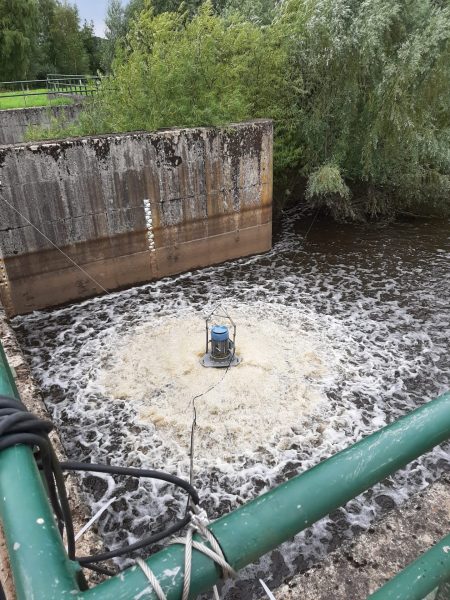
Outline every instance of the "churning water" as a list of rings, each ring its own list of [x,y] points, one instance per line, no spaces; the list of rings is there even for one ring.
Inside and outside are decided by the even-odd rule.
[[[450,222],[421,220],[384,226],[348,226],[317,222],[305,240],[310,217],[286,213],[270,253],[188,273],[51,312],[38,312],[13,322],[60,433],[70,458],[163,469],[187,478],[189,471],[188,451],[193,397],[217,385],[196,401],[198,426],[195,456],[195,483],[211,519],[219,516],[370,433],[449,388],[449,294]],[[272,587],[294,572],[307,568],[342,541],[367,527],[385,511],[427,485],[449,467],[448,448],[440,447],[320,522],[240,574],[240,581],[227,588],[226,598],[248,598],[261,592],[256,576],[262,576]],[[184,497],[166,484],[89,475],[84,478],[85,494],[93,512],[112,496],[117,498],[100,521],[99,529],[108,547],[133,541],[184,512]],[[226,372],[201,367],[199,359],[204,347],[203,317],[220,302],[238,323],[237,346],[244,363]]]

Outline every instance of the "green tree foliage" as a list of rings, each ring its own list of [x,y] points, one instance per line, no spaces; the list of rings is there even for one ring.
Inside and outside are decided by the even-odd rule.
[[[121,0],[109,0],[105,20],[106,29],[105,36],[105,41],[103,46],[102,67],[105,72],[110,72],[114,58],[119,49],[123,43],[126,31],[125,12],[120,1]]]
[[[54,57],[53,47],[51,34],[55,17],[56,0],[38,0],[38,32],[34,57],[34,66],[33,70],[34,76],[39,79],[45,79],[47,73],[55,72],[57,68],[55,64],[51,62],[52,56]]]
[[[277,114],[285,59],[285,51],[275,35],[266,34],[252,23],[236,19],[228,21],[214,14],[211,4],[206,2],[192,20],[183,12],[162,13],[156,16],[150,7],[142,12],[127,39],[129,49],[126,56],[115,64],[113,76],[105,82],[93,108],[89,130],[153,129],[176,124],[184,126],[216,124],[266,115],[269,106],[272,114]]]
[[[303,90],[298,99],[293,136],[283,144],[286,155],[294,157],[299,153],[298,168],[306,177],[324,165],[333,164],[351,184],[364,184],[364,201],[355,193],[355,208],[364,214],[384,210],[386,197],[399,201],[449,202],[450,184],[449,122],[450,112],[450,7],[448,2],[438,3],[431,0],[288,0],[283,6],[278,26],[295,41],[291,48],[291,59],[302,74]]]
[[[120,0],[108,0],[107,12],[105,20],[106,28],[106,39],[103,48],[102,68],[107,73],[111,72],[113,61],[116,56],[122,55],[127,46],[127,36],[131,31],[133,27],[134,21],[138,19],[143,11],[151,8],[152,14],[155,16],[165,12],[176,12],[180,10],[191,16],[194,16],[201,4],[202,0],[154,0],[150,3],[149,0],[129,0],[127,4],[123,6]],[[224,0],[214,0],[218,3],[223,3]]]
[[[264,0],[254,3],[230,1],[220,13],[207,1],[194,16],[188,4],[174,12],[160,12],[144,0],[144,8],[135,0],[136,12],[129,22],[129,30],[114,63],[112,75],[105,79],[101,91],[81,119],[77,132],[92,133],[177,126],[213,125],[259,117],[272,117],[275,121],[275,164],[277,176],[289,188],[293,177],[301,178],[307,203],[328,209],[336,217],[362,219],[418,202],[450,208],[450,5],[448,0],[287,0],[280,3]]]
[[[95,74],[99,66],[102,39],[94,36],[93,25],[86,22],[81,29],[76,6],[59,0],[0,0],[0,80],[36,79],[44,79],[48,73],[86,74],[90,72]]]
[[[33,50],[37,33],[36,26],[38,11],[36,0],[0,0],[0,80],[7,80],[24,79],[29,77],[32,64]]]
[[[183,12],[191,17],[195,15],[202,4],[202,0],[152,0],[151,5],[155,16],[165,12]],[[144,8],[149,6],[149,0],[129,0],[125,10],[125,14],[126,32],[128,33],[131,28],[131,21],[138,17]],[[217,13],[221,13],[226,5],[227,0],[211,0],[212,6]],[[266,0],[257,0],[257,1],[265,2]],[[273,0],[267,0],[269,2]]]
[[[269,25],[273,20],[277,13],[278,5],[274,0],[228,0],[222,8],[222,13],[225,17],[236,13],[247,20],[262,25]]]
[[[92,21],[88,22],[85,20],[80,33],[84,48],[87,54],[89,67],[88,68],[88,72],[95,75],[101,68],[101,64],[103,43],[103,39],[94,35],[94,25]]]
[[[56,2],[54,10],[53,18],[50,29],[51,49],[49,55],[50,63],[54,64],[57,72],[65,74],[84,74],[89,72],[89,58],[83,42],[83,38],[80,29],[79,15],[76,6],[65,3]]]
[[[129,1],[125,8],[124,13],[124,24],[125,32],[128,33],[131,28],[131,24],[135,19],[139,18],[140,13],[146,8],[146,4],[145,0],[129,0]]]

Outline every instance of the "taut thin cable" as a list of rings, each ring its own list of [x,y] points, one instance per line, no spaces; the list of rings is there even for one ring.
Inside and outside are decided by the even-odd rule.
[[[60,248],[49,238],[36,226],[24,215],[7,200],[0,194],[0,198],[14,211],[32,227],[45,239],[57,250],[77,268],[83,273],[105,293],[109,293],[109,291],[104,287],[92,276]]]
[[[190,456],[190,472],[189,481],[192,486],[193,483],[194,456],[195,444],[195,431],[197,424],[196,418],[197,414],[195,403],[196,400],[206,395],[215,388],[223,381],[229,370],[235,354],[235,349],[234,347],[227,366],[221,378],[204,392],[201,393],[193,397],[191,401],[193,412],[193,418],[191,428],[189,458]],[[219,308],[224,311],[225,315],[221,315],[229,319],[230,318],[227,311],[221,307]]]
[[[192,486],[193,478],[194,458],[195,438],[195,429],[197,425],[197,421],[196,419],[197,413],[195,403],[196,400],[206,395],[220,384],[224,379],[230,367],[234,354],[231,357],[228,365],[225,371],[220,379],[205,391],[193,397],[191,401],[192,406],[193,410],[193,418],[191,427],[190,446],[189,456],[190,458],[190,474],[189,481]]]
[[[320,207],[319,206],[310,225],[304,237],[304,240],[305,242],[307,238],[317,218],[320,211]]]

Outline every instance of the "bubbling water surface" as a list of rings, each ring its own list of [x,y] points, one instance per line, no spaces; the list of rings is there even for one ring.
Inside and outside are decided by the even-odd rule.
[[[150,323],[133,329],[118,346],[116,336],[112,336],[109,346],[118,349],[111,352],[110,365],[100,373],[99,381],[109,398],[124,399],[137,409],[137,422],[152,422],[168,447],[176,442],[184,456],[189,452],[194,400],[196,412],[195,456],[211,466],[219,459],[234,460],[244,452],[255,451],[263,442],[290,435],[292,424],[318,408],[326,399],[320,384],[332,377],[340,366],[337,358],[326,351],[328,345],[315,331],[315,322],[298,318],[297,310],[275,305],[256,304],[232,307],[233,318],[240,324],[236,351],[243,362],[230,370],[204,368],[199,360],[205,351],[205,327],[198,315],[193,317],[183,311],[177,317],[161,318],[157,325]]]
[[[418,221],[381,226],[349,226],[318,222],[304,240],[311,219],[291,211],[285,214],[271,252],[180,275],[50,312],[37,312],[13,321],[70,458],[164,469],[184,477],[190,472],[188,452],[193,397],[215,387],[196,401],[198,428],[196,436],[194,481],[210,517],[215,518],[307,468],[448,389],[449,295],[450,221]],[[449,467],[448,448],[441,446],[299,535],[239,574],[240,580],[224,590],[226,598],[250,598],[261,593],[257,577],[261,576],[273,586],[294,572],[307,568],[345,539],[366,528],[384,512],[426,486]],[[98,525],[107,546],[133,541],[183,512],[184,497],[168,484],[89,475],[83,478],[84,490],[93,513],[110,497],[117,497]],[[200,367],[199,359],[204,343],[203,318],[220,300],[238,324],[237,346],[244,363],[228,372]]]

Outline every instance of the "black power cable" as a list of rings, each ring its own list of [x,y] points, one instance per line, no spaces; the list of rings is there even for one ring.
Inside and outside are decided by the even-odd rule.
[[[199,497],[196,491],[190,483],[176,476],[159,471],[125,467],[69,461],[60,463],[62,470],[73,471],[79,471],[98,472],[119,475],[123,475],[156,479],[171,483],[185,490],[194,504],[198,504]],[[85,565],[94,562],[99,562],[111,559],[128,553],[159,541],[177,532],[187,525],[190,521],[191,515],[187,509],[185,516],[167,529],[158,533],[145,537],[138,541],[132,544],[114,549],[108,552],[92,556],[82,557],[75,558],[80,564]]]
[[[19,444],[25,444],[34,448],[37,464],[44,474],[50,501],[62,536],[65,528],[68,545],[68,555],[71,560],[78,561],[82,566],[107,575],[115,575],[111,570],[93,565],[93,563],[105,561],[128,553],[159,541],[182,529],[190,522],[191,515],[187,508],[184,517],[163,531],[145,537],[135,543],[93,556],[75,557],[75,540],[71,512],[66,493],[62,471],[78,471],[97,472],[162,480],[175,485],[187,492],[193,504],[198,504],[199,496],[191,484],[176,476],[155,470],[114,466],[70,461],[59,462],[48,436],[53,427],[52,422],[41,419],[29,412],[23,403],[13,398],[0,395],[0,450]]]
[[[39,467],[43,472],[49,495],[61,535],[66,528],[69,558],[74,559],[75,555],[75,546],[73,526],[70,509],[65,488],[63,476],[57,456],[47,435],[53,428],[53,424],[49,421],[41,419],[29,412],[24,404],[17,400],[0,394],[0,450],[19,444],[23,444],[39,449],[36,459]]]

